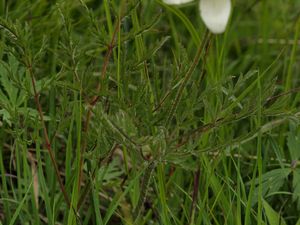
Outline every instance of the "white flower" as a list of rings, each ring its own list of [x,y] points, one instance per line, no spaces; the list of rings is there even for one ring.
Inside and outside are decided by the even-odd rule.
[[[231,0],[200,0],[199,9],[200,7],[200,14],[202,18],[203,21],[208,28],[211,32],[216,34],[224,32],[230,16],[231,6]],[[162,0],[167,4],[181,4],[186,3],[192,1],[190,0]]]
[[[231,1],[229,0],[200,0],[200,14],[205,24],[212,33],[222,33],[225,31],[227,23],[229,19],[231,8]]]

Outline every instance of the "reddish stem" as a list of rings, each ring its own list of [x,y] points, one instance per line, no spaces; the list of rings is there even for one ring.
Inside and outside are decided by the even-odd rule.
[[[27,64],[27,67],[31,77],[31,80],[34,93],[34,97],[36,105],[39,115],[42,125],[45,141],[46,148],[50,157],[51,161],[55,171],[57,179],[59,183],[60,188],[63,194],[65,200],[69,207],[70,207],[71,203],[66,191],[62,180],[59,171],[58,166],[56,162],[54,154],[51,147],[51,143],[50,142],[48,133],[44,119],[42,107],[39,100],[39,95],[36,89],[36,84],[34,75],[31,64]]]

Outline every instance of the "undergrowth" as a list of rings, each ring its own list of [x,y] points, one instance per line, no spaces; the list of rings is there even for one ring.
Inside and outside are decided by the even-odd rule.
[[[225,33],[221,35],[210,34],[200,20],[197,1],[182,7],[167,6],[159,0],[151,1],[129,0],[125,1],[109,0],[22,1],[1,1],[0,88],[0,224],[139,224],[191,224],[286,224],[299,225],[300,195],[300,172],[298,161],[300,156],[299,103],[299,59],[300,2],[291,0],[234,1],[230,22]]]

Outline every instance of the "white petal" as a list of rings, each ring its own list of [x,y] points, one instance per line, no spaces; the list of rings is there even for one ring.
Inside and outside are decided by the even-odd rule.
[[[163,2],[165,2],[167,4],[172,4],[176,5],[177,3],[177,5],[187,3],[192,1],[194,0],[163,0]]]
[[[231,8],[231,1],[229,0],[200,0],[200,14],[205,24],[212,33],[223,33],[225,30],[229,19]]]

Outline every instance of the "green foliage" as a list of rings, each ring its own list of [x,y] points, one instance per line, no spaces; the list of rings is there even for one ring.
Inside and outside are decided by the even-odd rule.
[[[299,117],[299,41],[299,3],[295,1],[233,1],[231,21],[224,35],[208,34],[199,17],[197,1],[178,7],[164,4],[161,0],[153,1],[128,0],[124,1],[111,0],[21,1],[2,1],[0,10],[0,224],[108,224],[190,224],[299,224],[300,198],[300,186],[299,151],[300,141]]]
[[[268,217],[269,224],[280,225],[286,225],[286,223],[284,219],[273,209],[272,208],[266,201],[263,201],[264,209],[266,213],[267,219]]]

